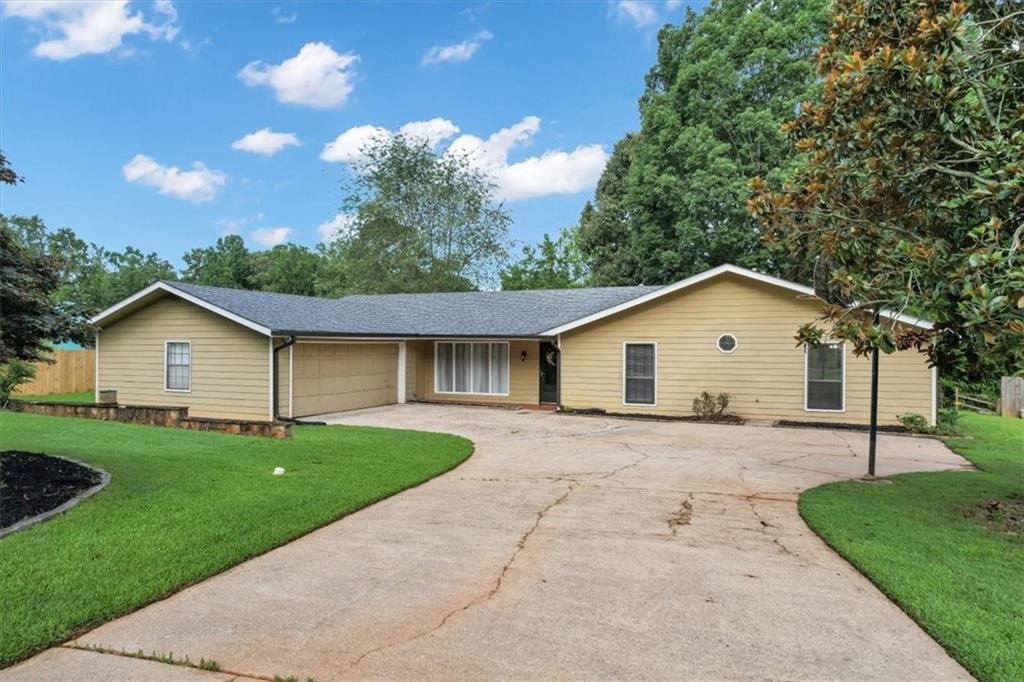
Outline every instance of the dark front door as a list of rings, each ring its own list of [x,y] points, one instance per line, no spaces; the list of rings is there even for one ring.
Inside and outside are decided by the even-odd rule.
[[[540,342],[540,403],[556,404],[558,400],[558,372],[559,352],[556,346],[547,342]]]

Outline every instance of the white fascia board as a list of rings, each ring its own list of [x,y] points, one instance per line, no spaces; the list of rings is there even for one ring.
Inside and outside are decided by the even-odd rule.
[[[176,288],[161,281],[158,281],[141,290],[106,309],[89,319],[90,324],[101,325],[104,320],[128,306],[156,291],[161,290],[169,293],[266,336],[271,336],[271,329],[221,308]]]
[[[663,287],[644,295],[554,328],[540,332],[537,336],[554,336],[657,299],[695,285],[723,274],[731,274],[785,289],[804,295],[817,297],[813,288],[730,264],[724,264],[680,281]],[[881,311],[882,316],[925,329],[931,329],[932,322],[886,311]]]

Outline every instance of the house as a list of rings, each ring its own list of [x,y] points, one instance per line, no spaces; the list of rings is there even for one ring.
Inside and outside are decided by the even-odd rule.
[[[869,419],[870,363],[839,342],[799,348],[793,338],[798,327],[819,315],[822,303],[810,288],[726,264],[671,285],[554,290],[348,296],[332,299],[229,289],[159,281],[97,315],[96,387],[115,390],[121,404],[187,405],[194,416],[256,420],[297,417],[410,401],[561,407],[631,414],[689,416],[693,399],[701,391],[730,393],[730,411],[746,418],[864,424]],[[898,414],[916,412],[936,421],[936,372],[916,350],[880,357],[879,422],[896,423]],[[898,323],[926,327],[929,323],[900,315]]]

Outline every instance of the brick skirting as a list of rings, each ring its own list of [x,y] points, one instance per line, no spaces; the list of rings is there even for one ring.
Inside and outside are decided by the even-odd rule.
[[[47,403],[10,400],[10,408],[15,411],[53,416],[86,418],[146,425],[171,427],[282,439],[291,438],[291,424],[286,422],[253,421],[189,417],[187,407],[118,405],[87,403]]]

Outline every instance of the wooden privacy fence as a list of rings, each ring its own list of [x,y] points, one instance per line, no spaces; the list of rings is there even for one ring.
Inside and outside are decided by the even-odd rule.
[[[1005,417],[1024,417],[1024,377],[1002,377],[1001,382],[1001,396],[1000,401],[1001,415]]]
[[[50,363],[42,362],[36,363],[36,374],[34,379],[17,387],[14,395],[41,395],[53,393],[61,393],[91,391],[95,390],[95,349],[81,349],[79,350],[56,350],[51,357],[56,362]]]

